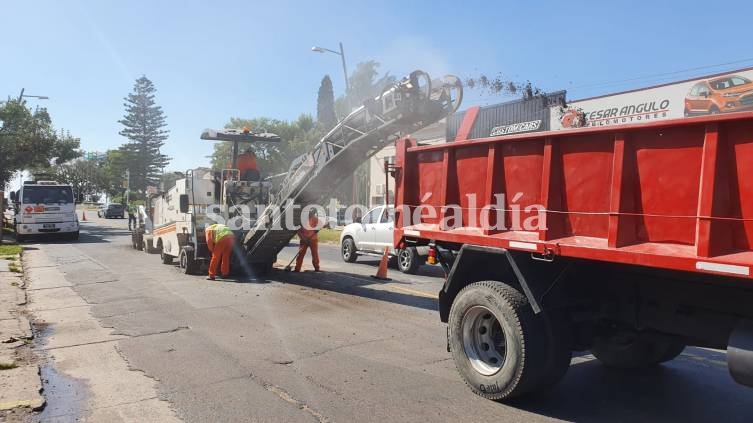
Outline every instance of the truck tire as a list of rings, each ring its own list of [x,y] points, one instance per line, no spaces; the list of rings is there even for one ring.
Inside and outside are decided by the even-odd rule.
[[[181,269],[184,274],[192,275],[197,273],[198,264],[194,257],[194,253],[185,248],[182,248],[180,253],[179,260],[179,264]]]
[[[173,260],[173,256],[169,255],[164,252],[164,248],[161,244],[159,250],[161,260],[163,264],[172,264]]]
[[[341,247],[341,253],[342,259],[346,262],[351,263],[355,262],[358,256],[354,240],[350,236],[343,239]]]
[[[548,389],[554,386],[564,377],[570,366],[572,358],[573,338],[571,316],[563,310],[546,310],[542,313],[545,315],[549,344],[547,349],[550,353],[546,369],[543,373],[539,388],[542,390]]]
[[[460,374],[474,393],[490,400],[502,400],[514,398],[541,388],[548,372],[553,371],[552,359],[548,351],[547,329],[543,315],[535,315],[525,295],[509,285],[494,281],[483,281],[468,285],[457,295],[450,310],[448,339],[453,359]]]
[[[421,263],[421,258],[418,253],[416,247],[406,247],[408,248],[401,249],[397,251],[397,266],[400,271],[406,274],[415,274],[419,267]]]
[[[663,339],[649,336],[639,332],[622,332],[610,335],[594,337],[593,344],[591,350],[592,354],[607,367],[630,369],[635,369],[653,366],[676,358],[684,350],[684,344],[672,338]]]

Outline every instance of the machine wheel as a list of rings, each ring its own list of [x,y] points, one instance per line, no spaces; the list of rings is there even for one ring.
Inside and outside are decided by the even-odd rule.
[[[148,241],[142,238],[142,249],[145,253],[149,254],[153,254],[154,252],[152,247],[151,246],[151,242]]]
[[[553,343],[549,340],[545,316],[534,314],[525,296],[512,286],[497,281],[483,281],[468,285],[456,296],[451,308],[449,318],[449,344],[456,367],[473,392],[487,399],[502,400],[514,398],[541,388],[548,378],[547,372],[553,372],[553,357],[548,347]]]
[[[670,341],[666,351],[664,353],[659,359],[659,363],[663,363],[672,360],[676,358],[685,350],[686,344],[678,339]]]
[[[346,262],[351,263],[355,262],[358,256],[355,245],[354,241],[351,237],[346,237],[343,241],[341,247],[341,253],[342,259]]]
[[[420,265],[421,260],[415,247],[406,247],[408,248],[401,249],[397,251],[397,266],[400,271],[406,274],[415,274],[418,269]]]
[[[161,242],[158,244],[158,248],[161,260],[163,264],[172,264],[173,258],[174,257],[170,255],[165,253],[163,244]]]
[[[709,110],[709,114],[716,115],[714,114],[719,114],[720,112],[719,108],[715,106],[711,106],[711,108]]]
[[[250,263],[249,265],[252,273],[251,277],[258,276],[265,276],[270,272],[273,267],[273,262],[267,263]]]
[[[591,353],[607,367],[633,369],[649,367],[674,359],[681,353],[685,345],[671,338],[664,339],[652,337],[644,333],[632,331],[624,331],[613,334],[594,337]]]
[[[193,252],[186,248],[182,248],[180,253],[179,260],[179,264],[181,269],[183,273],[191,275],[196,273],[198,266],[198,264],[194,257]]]

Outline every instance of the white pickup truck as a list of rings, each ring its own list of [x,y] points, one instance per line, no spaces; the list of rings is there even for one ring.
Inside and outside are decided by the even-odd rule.
[[[428,253],[428,247],[407,247],[403,249],[395,249],[393,245],[394,217],[394,208],[390,206],[379,206],[372,209],[361,219],[344,227],[340,237],[341,251],[341,256],[344,261],[354,263],[359,255],[381,256],[386,248],[391,256],[396,258],[398,270],[408,274],[414,274],[425,261]]]

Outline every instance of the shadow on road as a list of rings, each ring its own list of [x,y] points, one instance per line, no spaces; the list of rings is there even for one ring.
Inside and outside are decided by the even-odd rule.
[[[382,289],[372,287],[389,283],[394,284],[403,282],[391,281],[384,281],[359,275],[342,272],[305,272],[297,273],[274,270],[268,279],[273,281],[334,292],[342,294],[351,295],[408,306],[430,310],[438,310],[437,299],[430,298]]]
[[[568,421],[589,422],[618,421],[666,421],[701,422],[710,421],[753,422],[753,396],[750,391],[734,383],[722,364],[726,354],[690,347],[678,359],[652,368],[624,370],[611,369],[603,366],[596,359],[571,365],[566,378],[550,392],[542,396],[522,398],[506,404],[514,407],[534,413]],[[704,354],[708,360],[704,361]]]

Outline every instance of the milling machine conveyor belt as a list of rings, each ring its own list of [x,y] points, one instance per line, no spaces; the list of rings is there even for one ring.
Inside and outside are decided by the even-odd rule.
[[[306,205],[320,203],[363,163],[380,150],[400,137],[410,134],[443,118],[457,109],[462,99],[462,86],[456,77],[448,76],[434,89],[428,75],[421,71],[415,71],[406,78],[385,90],[380,96],[368,100],[336,125],[313,149],[295,160],[280,187],[254,228],[247,233],[244,240],[247,262],[261,269],[270,267],[276,260],[277,255],[294,237],[301,222],[301,208]],[[285,215],[292,213],[292,226],[287,228]]]

